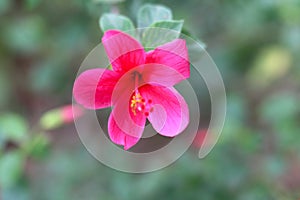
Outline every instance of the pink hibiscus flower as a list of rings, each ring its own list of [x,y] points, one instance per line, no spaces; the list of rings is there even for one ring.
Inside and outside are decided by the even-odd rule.
[[[104,68],[91,69],[84,72],[75,80],[73,91],[74,97],[77,102],[87,108],[92,109],[99,109],[107,107],[114,107],[110,115],[108,125],[108,132],[110,137],[113,142],[119,145],[123,145],[125,150],[129,149],[138,142],[142,135],[147,118],[158,133],[164,136],[173,137],[177,135],[185,129],[189,121],[189,112],[188,107],[184,99],[173,87],[176,84],[189,77],[190,73],[188,54],[185,41],[181,39],[177,39],[158,47],[152,51],[146,52],[139,42],[127,34],[116,30],[111,30],[104,33],[102,41],[113,70],[103,69]]]

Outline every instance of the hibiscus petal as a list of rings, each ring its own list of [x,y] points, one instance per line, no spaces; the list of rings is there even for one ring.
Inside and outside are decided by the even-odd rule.
[[[116,85],[112,94],[112,102],[113,110],[112,114],[116,123],[121,130],[128,135],[135,137],[140,138],[144,129],[146,118],[141,112],[137,112],[133,113],[132,102],[133,96],[136,94],[134,77],[130,70],[121,76]]]
[[[145,85],[139,88],[142,96],[149,100],[151,98],[153,106],[153,111],[149,113],[148,119],[151,123],[154,129],[159,133],[164,136],[173,137],[177,135],[184,130],[187,126],[189,122],[189,112],[188,107],[184,99],[174,88],[170,87],[155,86],[149,85]]]
[[[114,108],[109,118],[108,127],[109,136],[113,142],[119,145],[123,145],[125,150],[129,149],[137,143],[141,137],[143,132],[146,120],[146,117],[144,116],[140,113],[136,113],[135,116],[129,109],[129,112],[125,112],[123,107],[120,105]],[[128,103],[126,107],[125,109],[128,109]],[[126,113],[130,113],[129,115]]]
[[[76,101],[80,104],[87,108],[92,109],[98,109],[107,107],[111,106],[111,98],[113,90],[120,76],[119,74],[113,71],[100,68],[92,69],[85,71],[76,78],[73,89],[73,94]]]
[[[128,34],[115,30],[110,30],[106,32],[105,33],[102,39],[102,42],[112,66],[115,71],[127,71],[133,68],[142,64],[144,64],[146,55],[144,49],[140,43]]]
[[[190,67],[188,55],[188,51],[187,49],[185,40],[181,39],[177,39],[171,42],[170,42],[158,47],[152,51],[148,52],[147,55],[146,59],[146,63],[153,63],[166,65],[173,68],[183,75],[183,77],[188,78],[189,78],[190,74]]]
[[[141,66],[136,69],[140,71],[141,71],[142,77],[144,82],[153,85],[159,85],[167,87],[173,86],[181,81],[187,79],[183,75],[173,68],[165,65],[160,64],[156,64],[152,63],[154,64],[146,64]]]

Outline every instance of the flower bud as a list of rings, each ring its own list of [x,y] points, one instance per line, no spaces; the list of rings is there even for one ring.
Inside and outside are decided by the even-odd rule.
[[[40,120],[40,124],[43,129],[48,130],[58,128],[63,125],[66,124],[73,122],[76,119],[82,116],[83,112],[83,110],[80,106],[76,105],[67,105],[65,106],[53,109],[48,111],[43,115],[42,116]]]

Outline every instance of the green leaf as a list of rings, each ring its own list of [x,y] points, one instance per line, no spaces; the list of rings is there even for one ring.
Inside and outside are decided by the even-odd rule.
[[[9,113],[3,114],[5,115],[0,116],[0,133],[1,137],[0,140],[4,141],[11,140],[16,142],[20,142],[26,139],[28,130],[28,125],[26,121],[20,116],[16,114]]]
[[[0,187],[4,188],[8,188],[14,186],[18,181],[22,174],[22,171],[24,163],[24,157],[19,153],[21,152],[19,152],[15,151],[4,154],[4,156],[0,158]]]
[[[153,49],[158,46],[166,43],[178,38],[180,35],[181,31],[184,21],[182,20],[170,20],[168,21],[160,21],[153,24],[148,28],[146,28],[143,34],[142,39],[142,43],[146,49]]]
[[[99,24],[102,31],[105,32],[108,30],[120,30],[126,32],[130,31],[134,31],[135,28],[131,20],[128,18],[124,16],[115,14],[108,14],[108,13],[102,15],[99,21]]]
[[[144,28],[149,26],[154,23],[158,21],[161,21],[172,20],[172,13],[170,9],[164,6],[160,5],[158,5],[146,4],[139,9],[137,18],[138,28]]]
[[[182,20],[169,20],[167,21],[160,21],[153,23],[150,27],[150,28],[154,27],[161,28],[170,29],[176,31],[180,33],[181,32],[184,21]]]

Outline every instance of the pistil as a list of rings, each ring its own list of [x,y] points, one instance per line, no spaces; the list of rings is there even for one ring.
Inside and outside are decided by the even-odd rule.
[[[138,87],[139,89],[139,84],[140,74],[137,72],[136,72],[133,74],[135,83],[135,89],[134,94],[131,99],[130,106],[131,110],[135,116],[139,112],[143,113],[147,118],[152,111],[153,111],[152,100],[150,99],[145,99],[140,93]]]

